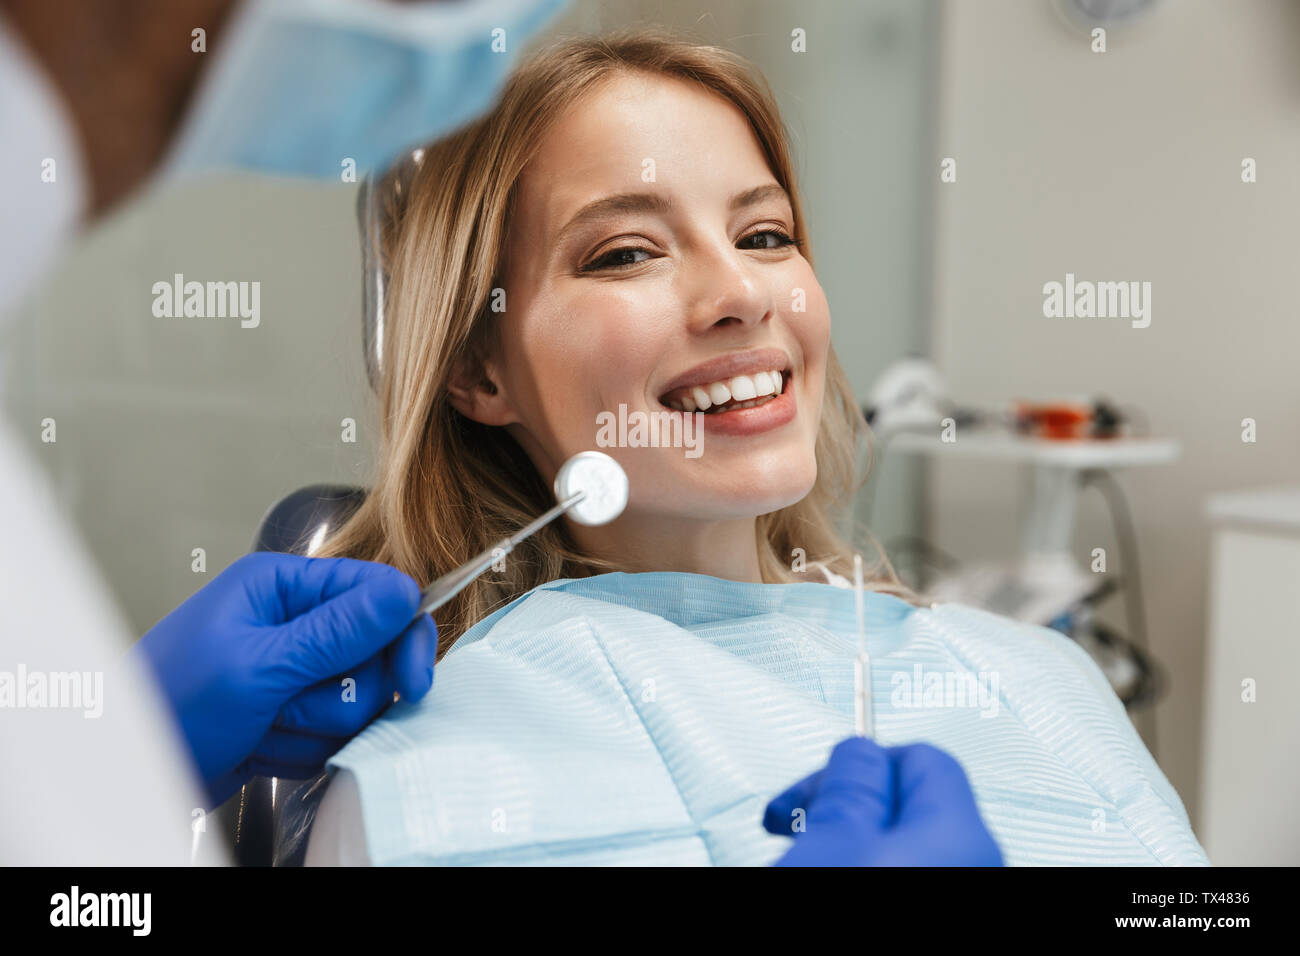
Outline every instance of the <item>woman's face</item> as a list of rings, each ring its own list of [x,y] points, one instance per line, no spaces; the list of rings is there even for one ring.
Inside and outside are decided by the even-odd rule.
[[[815,443],[822,403],[829,338],[829,307],[810,265],[788,238],[795,237],[792,205],[774,178],[741,111],[701,88],[668,78],[626,73],[604,83],[563,116],[523,175],[509,232],[499,350],[489,368],[498,389],[496,424],[506,424],[549,482],[565,459],[582,450],[601,449],[624,466],[630,481],[629,517],[711,520],[758,516],[803,499],[816,481]],[[695,415],[707,396],[711,412]]]

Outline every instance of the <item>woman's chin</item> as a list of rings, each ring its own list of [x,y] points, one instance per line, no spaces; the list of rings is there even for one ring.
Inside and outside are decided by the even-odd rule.
[[[672,499],[662,503],[668,509],[684,513],[698,520],[726,520],[756,517],[789,507],[804,499],[816,484],[815,467],[808,475],[796,474],[770,476],[749,472],[703,482],[695,481],[663,486],[678,488]]]

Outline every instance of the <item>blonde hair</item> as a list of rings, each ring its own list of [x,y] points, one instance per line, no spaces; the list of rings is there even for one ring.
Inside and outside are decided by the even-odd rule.
[[[492,112],[427,147],[420,167],[399,198],[387,182],[391,201],[383,243],[390,270],[382,376],[378,387],[382,417],[376,479],[358,511],[314,554],[383,561],[411,575],[423,586],[491,547],[554,504],[550,491],[523,450],[504,428],[486,426],[462,416],[449,402],[448,380],[461,362],[479,370],[497,332],[488,297],[499,283],[517,179],[551,127],[580,97],[619,71],[636,71],[694,82],[730,102],[748,118],[774,177],[791,198],[796,235],[807,235],[784,130],[770,88],[737,54],[640,28],[609,36],[568,39],[540,52],[514,72]],[[833,348],[828,356],[825,395],[816,443],[817,480],[804,500],[756,519],[761,571],[766,582],[808,581],[809,573],[794,572],[788,560],[801,548],[808,566],[821,561],[836,573],[852,577],[852,551],[836,530],[836,521],[853,499],[859,440],[870,435]],[[554,522],[518,547],[506,563],[506,571],[480,577],[438,612],[440,655],[474,622],[535,586],[560,577],[579,577],[623,569],[581,552],[561,522]],[[870,587],[913,600],[878,547],[879,560],[870,570]]]

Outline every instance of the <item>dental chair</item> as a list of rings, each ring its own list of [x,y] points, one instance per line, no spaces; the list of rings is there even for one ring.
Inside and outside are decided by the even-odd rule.
[[[226,835],[234,862],[240,866],[302,865],[312,820],[324,788],[324,774],[306,781],[256,777],[214,812],[219,830]],[[419,147],[402,156],[383,176],[367,176],[360,186],[356,206],[362,253],[362,342],[370,385],[377,390],[383,372],[384,294],[388,278],[383,248],[385,228],[393,221],[411,181],[420,168],[425,151]],[[260,523],[252,550],[306,554],[346,521],[366,497],[366,488],[318,483],[296,490],[273,504]]]

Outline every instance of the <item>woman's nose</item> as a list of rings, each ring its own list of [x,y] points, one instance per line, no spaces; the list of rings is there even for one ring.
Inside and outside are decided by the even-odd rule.
[[[770,286],[760,274],[761,265],[746,261],[741,251],[729,246],[718,249],[702,250],[691,256],[686,268],[689,275],[689,313],[692,330],[703,331],[716,325],[730,324],[757,325],[772,314],[774,307]]]

